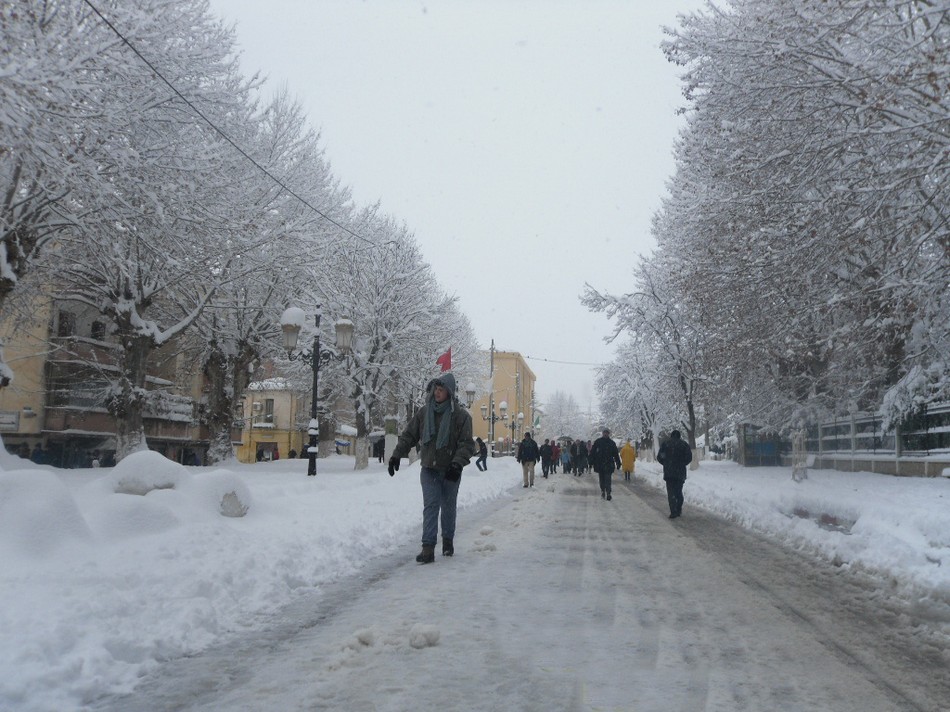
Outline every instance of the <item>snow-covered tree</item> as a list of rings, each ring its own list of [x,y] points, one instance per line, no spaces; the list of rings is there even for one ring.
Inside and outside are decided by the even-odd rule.
[[[581,437],[587,437],[591,432],[592,425],[586,414],[582,412],[579,405],[573,396],[562,391],[555,391],[548,400],[542,404],[544,415],[543,427],[546,434],[553,438],[568,437],[575,439]]]
[[[687,311],[672,288],[668,275],[672,264],[656,254],[652,261],[645,260],[638,269],[639,290],[620,296],[600,293],[588,285],[581,301],[593,311],[603,311],[615,321],[615,336],[624,332],[634,344],[652,354],[653,374],[656,380],[665,384],[663,391],[676,394],[676,402],[683,409],[685,429],[690,447],[695,448],[696,415],[695,408],[698,394],[708,379],[705,369],[706,337],[700,315]]]
[[[452,298],[444,293],[408,230],[391,219],[380,215],[375,206],[364,210],[353,223],[361,239],[349,238],[344,249],[332,251],[320,282],[316,286],[317,295],[333,314],[348,316],[355,323],[354,350],[342,365],[343,378],[336,380],[354,402],[356,430],[356,469],[368,466],[366,440],[374,415],[382,417],[381,407],[388,404],[392,386],[397,379],[405,387],[424,388],[425,383],[436,374],[434,367],[437,356],[455,340],[465,347],[459,356],[474,358],[474,341],[467,320],[462,320]],[[464,370],[456,372],[460,388],[464,386]]]
[[[152,65],[148,66],[130,51],[114,55],[100,78],[106,91],[133,98],[138,110],[95,124],[98,170],[105,179],[73,186],[71,196],[79,205],[96,205],[96,222],[87,217],[55,251],[46,256],[43,266],[64,297],[99,310],[119,347],[119,375],[113,380],[108,405],[117,425],[117,457],[145,446],[142,416],[151,395],[146,387],[146,365],[153,350],[186,333],[221,283],[234,279],[229,263],[237,257],[229,240],[228,207],[219,202],[244,159],[195,113],[182,96],[226,130],[247,123],[251,107],[247,82],[238,74],[232,56],[233,37],[208,15],[204,2],[163,2],[153,0],[124,15],[116,10],[112,22]],[[155,69],[176,86],[176,94],[156,75]]]
[[[871,5],[862,0],[836,2],[737,0],[685,17],[664,47],[671,60],[683,65],[689,119],[676,148],[677,170],[653,227],[659,249],[643,266],[665,289],[664,303],[676,304],[678,324],[703,338],[697,364],[707,396],[724,406],[722,411],[787,430],[828,414],[885,406],[893,421],[950,393],[946,352],[950,319],[945,300],[950,277],[947,162],[937,159],[948,151],[950,42],[950,8],[924,1],[898,0]]]
[[[230,281],[223,279],[210,304],[199,316],[195,324],[207,386],[202,418],[210,432],[209,462],[219,462],[233,457],[231,435],[236,407],[246,388],[252,364],[264,358],[280,358],[279,315],[286,306],[295,302],[298,291],[314,277],[308,263],[321,261],[320,256],[342,231],[335,224],[346,220],[349,213],[349,193],[336,185],[319,145],[319,136],[308,128],[300,106],[281,91],[244,128],[242,143],[258,164],[244,163],[243,174],[235,174],[220,202],[227,210],[228,248],[240,256],[221,266],[221,278],[227,270],[235,276]],[[280,184],[260,171],[258,165],[280,180]],[[315,205],[323,207],[319,214],[313,210]],[[292,186],[292,195],[283,186]]]

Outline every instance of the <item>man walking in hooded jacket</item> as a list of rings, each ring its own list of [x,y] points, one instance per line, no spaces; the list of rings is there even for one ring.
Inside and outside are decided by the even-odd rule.
[[[422,550],[415,560],[423,564],[433,562],[441,512],[442,546],[443,556],[453,556],[457,508],[457,498],[462,471],[476,451],[472,433],[472,418],[455,397],[456,383],[453,374],[446,372],[428,383],[426,403],[416,413],[400,436],[388,464],[388,472],[392,477],[399,468],[401,458],[406,456],[414,446],[421,443],[421,464],[420,479],[423,497],[423,517]]]
[[[672,430],[670,438],[662,443],[657,454],[657,461],[663,465],[664,479],[666,483],[671,519],[681,516],[684,499],[683,488],[687,475],[687,465],[692,461],[692,453],[688,444],[683,441],[678,430]]]

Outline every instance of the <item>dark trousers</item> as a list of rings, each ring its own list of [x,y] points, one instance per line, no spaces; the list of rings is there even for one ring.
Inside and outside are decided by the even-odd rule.
[[[544,477],[548,476],[551,465],[551,461],[549,460],[541,459],[542,469],[542,473]]]
[[[666,485],[670,510],[670,514],[680,516],[684,500],[683,491],[684,481],[671,479],[666,481]]]
[[[487,471],[487,455],[483,456],[480,456],[477,458],[475,463],[478,470],[483,471]]]
[[[600,487],[603,493],[610,495],[611,493],[611,482],[613,469],[609,470],[602,470],[598,472]]]

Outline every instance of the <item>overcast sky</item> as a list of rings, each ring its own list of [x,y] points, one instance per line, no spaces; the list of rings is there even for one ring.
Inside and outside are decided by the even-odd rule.
[[[243,69],[267,75],[271,87],[286,86],[304,105],[335,173],[362,206],[380,200],[383,210],[409,226],[446,291],[457,296],[482,346],[521,352],[537,376],[537,392],[542,402],[559,389],[573,395],[584,409],[597,407],[592,367],[553,362],[602,363],[612,359],[614,347],[603,343],[612,328],[604,315],[589,313],[578,301],[585,283],[613,292],[630,291],[637,256],[654,248],[649,226],[673,169],[671,151],[681,120],[674,112],[683,105],[677,67],[667,63],[659,48],[663,25],[676,25],[678,14],[700,9],[702,0],[559,0],[454,2],[409,0],[211,0],[212,10],[237,27]]]

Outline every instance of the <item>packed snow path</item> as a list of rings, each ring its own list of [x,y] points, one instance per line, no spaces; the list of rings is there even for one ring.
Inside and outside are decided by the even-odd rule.
[[[640,483],[615,482],[613,502],[602,501],[594,475],[579,478],[558,474],[501,502],[460,513],[455,557],[421,567],[412,560],[417,550],[408,542],[404,552],[372,561],[363,573],[289,608],[268,629],[196,657],[171,662],[128,697],[101,701],[100,710],[478,710],[623,710],[681,712],[704,710],[880,712],[899,710],[945,710],[950,688],[944,653],[875,582],[775,546],[719,518],[690,508],[688,494],[683,519],[666,518],[665,495]]]

